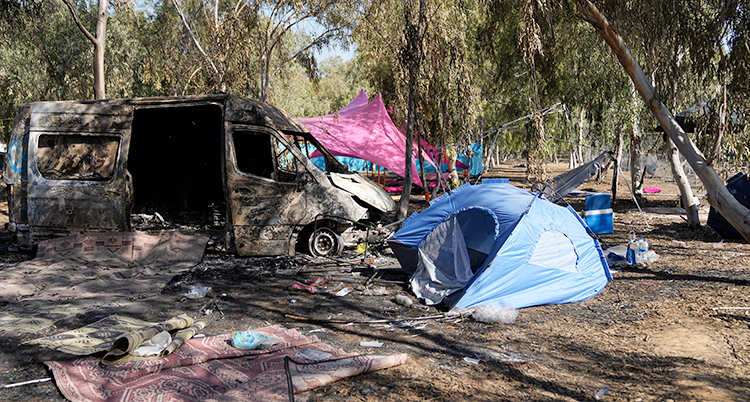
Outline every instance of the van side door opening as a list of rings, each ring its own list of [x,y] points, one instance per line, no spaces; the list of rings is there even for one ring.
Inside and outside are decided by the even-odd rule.
[[[131,141],[127,167],[133,183],[134,214],[157,212],[172,223],[206,226],[223,226],[226,209],[222,172],[222,131],[223,107],[213,102],[194,105],[163,105],[136,109],[134,113]]]

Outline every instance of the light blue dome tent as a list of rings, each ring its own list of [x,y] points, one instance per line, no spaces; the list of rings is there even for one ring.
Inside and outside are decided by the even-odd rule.
[[[572,208],[559,206],[535,194],[505,183],[486,183],[477,185],[466,184],[432,201],[429,207],[422,212],[412,214],[397,233],[387,241],[405,271],[413,274],[410,281],[413,292],[429,304],[444,302],[451,308],[465,308],[491,305],[503,307],[509,304],[516,308],[538,305],[577,302],[588,299],[601,292],[612,277],[598,241],[590,236],[585,223]]]

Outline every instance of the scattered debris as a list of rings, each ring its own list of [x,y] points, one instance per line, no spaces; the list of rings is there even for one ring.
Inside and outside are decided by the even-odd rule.
[[[384,345],[382,342],[376,341],[363,341],[359,343],[361,347],[378,348],[382,347]]]
[[[398,294],[396,297],[396,302],[407,307],[413,308],[414,304],[412,300],[407,296],[403,294]]]
[[[51,376],[46,378],[38,379],[21,382],[17,383],[9,384],[5,385],[4,388],[10,388],[37,383],[46,382],[52,380]]]
[[[197,299],[205,297],[212,287],[206,286],[193,286],[189,288],[188,292],[183,295],[188,299]]]
[[[597,392],[594,396],[594,399],[598,400],[606,393],[610,391],[611,390],[607,387],[605,387]]]

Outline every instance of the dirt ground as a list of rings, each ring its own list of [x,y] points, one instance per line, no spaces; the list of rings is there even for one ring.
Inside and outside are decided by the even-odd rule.
[[[646,239],[661,258],[646,266],[620,269],[602,293],[582,303],[521,308],[514,324],[484,324],[469,318],[417,319],[429,316],[440,316],[445,311],[420,305],[412,309],[395,303],[395,294],[409,292],[388,247],[375,244],[373,264],[346,264],[300,256],[292,258],[245,258],[208,251],[200,265],[168,283],[158,298],[79,301],[87,307],[37,334],[0,332],[0,385],[51,377],[42,361],[71,359],[68,354],[26,345],[21,342],[82,326],[114,313],[152,321],[187,313],[208,323],[204,333],[211,335],[275,324],[317,335],[322,341],[350,352],[369,354],[409,353],[408,363],[395,368],[354,377],[314,390],[315,401],[589,401],[606,386],[601,401],[750,401],[750,245],[737,241],[722,241],[711,228],[689,229],[676,210],[677,190],[673,183],[666,180],[646,184],[662,188],[662,193],[646,197],[641,214],[623,184],[614,203],[614,234],[599,235],[604,247],[625,244],[631,231]],[[53,381],[0,390],[1,401],[64,401]],[[323,272],[330,276],[332,286],[342,283],[353,292],[341,298],[329,293],[308,293],[288,288],[291,283]],[[31,256],[8,252],[8,232],[0,232],[0,270]],[[493,176],[510,178],[512,183],[524,187],[522,165],[505,164]],[[181,296],[189,285],[211,285],[212,291],[203,299],[186,299]],[[610,192],[611,171],[602,182],[585,182],[578,190]],[[584,209],[584,197],[568,197],[568,202],[580,212]],[[200,308],[215,297],[218,307],[203,315]],[[382,341],[382,348],[360,347],[362,341]],[[367,289],[386,289],[388,295],[368,295]],[[567,169],[560,163],[549,168],[552,175]],[[479,365],[464,361],[466,357],[480,359]],[[7,207],[4,203],[0,217],[7,219]],[[675,246],[671,240],[686,242],[686,247]],[[709,209],[703,207],[701,216],[704,223]],[[358,257],[350,251],[342,260]]]

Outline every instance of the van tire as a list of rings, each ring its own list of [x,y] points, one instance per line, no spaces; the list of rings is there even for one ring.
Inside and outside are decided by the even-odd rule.
[[[328,257],[340,254],[343,250],[343,240],[341,236],[332,229],[327,227],[320,227],[311,234],[308,241],[309,253],[314,256],[324,256]]]

